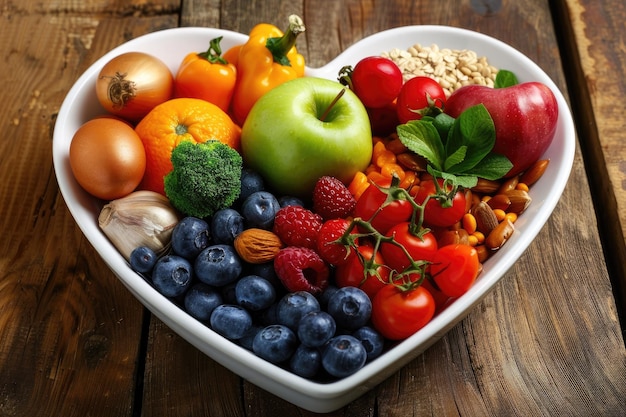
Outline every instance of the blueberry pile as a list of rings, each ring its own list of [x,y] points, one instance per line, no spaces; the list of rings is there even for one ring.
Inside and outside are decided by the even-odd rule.
[[[217,333],[263,358],[300,376],[321,381],[331,381],[351,375],[383,352],[384,338],[369,325],[372,305],[366,293],[355,287],[338,288],[331,285],[317,297],[306,291],[288,292],[277,277],[272,262],[261,264],[248,264],[240,258],[233,246],[234,238],[248,227],[271,229],[276,211],[287,205],[302,205],[301,201],[294,198],[279,198],[263,188],[263,180],[254,172],[243,170],[241,198],[233,207],[217,211],[209,220],[185,216],[173,230],[170,252],[158,258],[150,248],[138,247],[131,253],[130,267],[145,277],[159,292]]]

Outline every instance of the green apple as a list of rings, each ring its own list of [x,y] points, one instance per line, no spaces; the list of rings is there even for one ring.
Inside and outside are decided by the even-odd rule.
[[[347,88],[337,100],[337,98],[345,87],[338,82],[316,77],[304,77],[289,81],[274,88],[261,97],[252,108],[242,127],[241,142],[243,157],[246,165],[260,173],[276,193],[306,198],[310,196],[317,180],[324,175],[335,176],[345,183],[349,183],[357,171],[364,170],[370,162],[372,154],[372,134],[367,111],[357,96]]]

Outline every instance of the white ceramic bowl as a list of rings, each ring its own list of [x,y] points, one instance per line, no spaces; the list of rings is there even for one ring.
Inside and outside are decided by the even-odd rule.
[[[189,52],[204,50],[210,39],[223,35],[223,49],[246,41],[245,35],[229,31],[209,28],[176,28],[153,33],[132,40],[114,49],[95,62],[77,81],[69,92],[59,112],[54,132],[53,159],[60,190],[72,215],[86,237],[113,272],[140,302],[171,328],[203,352],[224,366],[255,384],[296,405],[315,412],[328,412],[341,407],[368,391],[421,353],[462,319],[488,293],[531,243],[551,214],[560,197],[568,179],[574,155],[575,143],[574,125],[566,102],[553,81],[532,61],[512,47],[485,35],[462,29],[438,26],[408,26],[384,31],[357,42],[324,67],[307,69],[308,75],[335,79],[340,68],[348,64],[354,65],[363,57],[389,50],[395,47],[405,49],[418,42],[426,46],[435,43],[442,47],[474,50],[497,67],[513,70],[521,81],[539,81],[548,85],[556,93],[560,112],[556,137],[544,156],[551,160],[544,178],[534,185],[531,191],[532,204],[516,223],[516,232],[507,244],[485,263],[483,271],[473,287],[421,330],[351,376],[332,383],[312,382],[273,365],[225,339],[188,315],[161,295],[143,279],[134,273],[124,259],[98,228],[97,221],[100,205],[82,189],[73,178],[68,160],[69,145],[75,131],[90,118],[103,113],[94,93],[94,86],[98,72],[107,61],[121,53],[129,51],[142,51],[156,55],[169,65],[174,74],[181,59]]]

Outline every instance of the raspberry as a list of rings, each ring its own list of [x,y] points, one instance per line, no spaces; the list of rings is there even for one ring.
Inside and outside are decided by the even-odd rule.
[[[314,295],[320,294],[328,287],[329,270],[328,266],[314,250],[302,247],[289,246],[281,249],[274,259],[274,267],[277,275],[285,288],[291,292],[302,291],[306,291]]]
[[[301,206],[287,206],[280,209],[275,216],[273,230],[274,232],[286,246],[293,246],[304,247],[312,249],[316,248],[317,236],[323,222],[323,220],[321,216]]]
[[[328,176],[323,176],[317,182],[314,188],[312,199],[313,199],[313,210],[317,213],[321,215],[324,220],[328,220],[338,218],[344,218],[350,215],[356,204],[355,199],[343,182],[334,177]]]

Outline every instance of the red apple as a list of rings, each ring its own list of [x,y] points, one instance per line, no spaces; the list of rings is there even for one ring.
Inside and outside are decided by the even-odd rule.
[[[558,103],[551,89],[541,82],[527,82],[505,88],[494,88],[476,85],[464,86],[453,92],[448,99],[445,106],[445,113],[456,118],[466,109],[478,104],[483,104],[493,119],[496,131],[496,141],[493,151],[505,155],[514,165],[505,177],[511,177],[525,170],[542,156],[554,138],[558,116]]]

